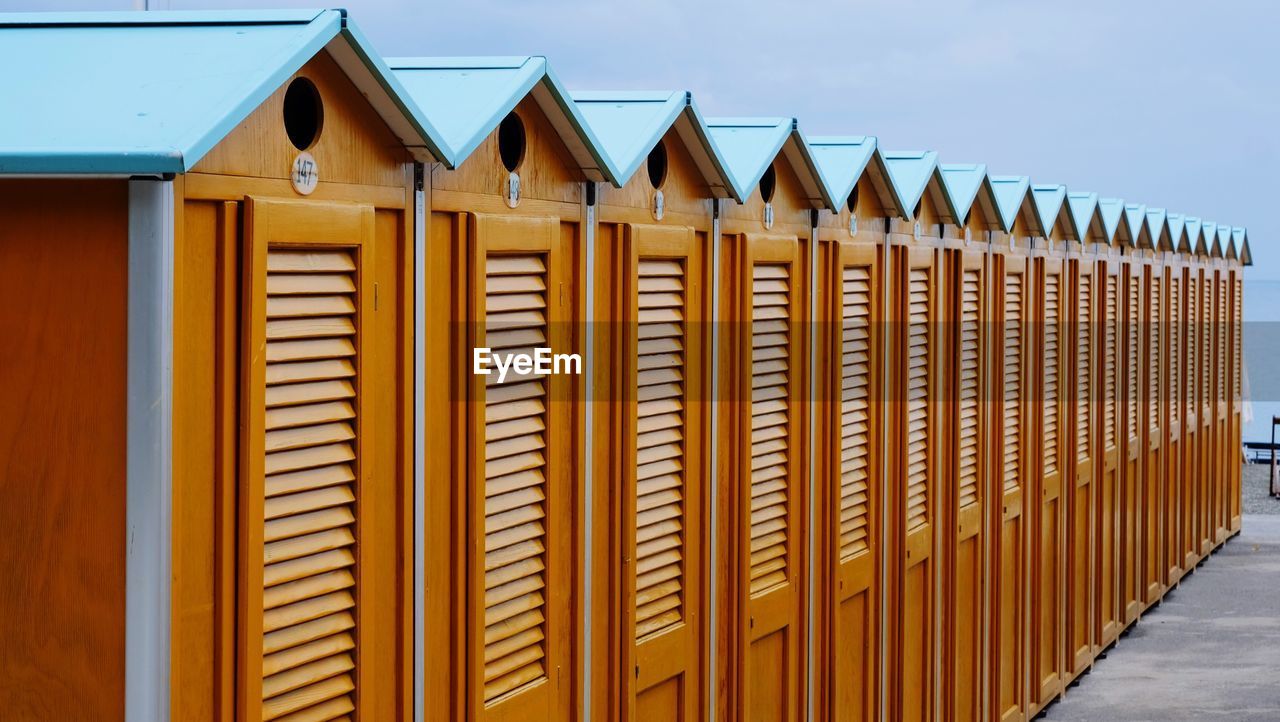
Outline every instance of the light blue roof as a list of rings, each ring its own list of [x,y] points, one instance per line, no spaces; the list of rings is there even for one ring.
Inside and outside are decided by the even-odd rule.
[[[1153,247],[1158,251],[1166,251],[1171,250],[1172,239],[1169,233],[1166,209],[1161,208],[1146,208],[1144,214],[1144,222]],[[1167,243],[1161,244],[1161,238],[1166,239]]]
[[[1251,252],[1249,247],[1247,229],[1242,227],[1235,227],[1232,232],[1233,238],[1233,243],[1238,246],[1238,256],[1243,266],[1252,266],[1252,261]]]
[[[1134,235],[1124,211],[1125,205],[1123,200],[1114,198],[1103,198],[1096,201],[1103,222],[1103,226],[1109,242],[1114,243],[1118,242],[1134,245]]]
[[[799,178],[812,207],[836,209],[838,205],[823,182],[815,160],[794,118],[708,118],[707,124],[718,152],[733,182],[735,198],[741,203],[756,188],[767,169],[780,153],[784,154]]]
[[[716,151],[705,122],[688,92],[678,91],[639,92],[633,91],[573,91],[571,95],[578,109],[597,138],[601,149],[617,171],[620,184],[628,182],[655,147],[674,125],[715,197],[729,197],[730,178]]]
[[[1217,238],[1216,242],[1218,255],[1225,255],[1227,247],[1230,243],[1231,235],[1231,227],[1227,225],[1218,225],[1217,230]]]
[[[1151,236],[1147,228],[1145,205],[1125,203],[1123,207],[1126,223],[1131,233],[1133,245],[1153,249],[1159,238]],[[1141,246],[1142,240],[1145,236],[1147,245]]]
[[[1189,216],[1185,216],[1185,223],[1190,249],[1190,253],[1195,254],[1206,253],[1207,249],[1203,235],[1204,228],[1200,218]]]
[[[1060,185],[1034,185],[1031,190],[1041,228],[1046,236],[1050,235],[1058,220],[1067,200],[1067,186]],[[1070,204],[1066,218],[1071,222],[1071,227],[1066,230],[1075,233],[1075,238],[1082,241],[1087,234],[1087,224],[1088,218],[1086,216],[1086,234],[1081,234],[1076,228],[1076,220],[1074,214],[1075,206]],[[1085,211],[1091,214],[1094,210]]]
[[[824,136],[808,138],[808,144],[830,196],[835,199],[847,199],[864,173],[871,172],[873,184],[887,215],[904,216],[903,205],[888,177],[884,161],[878,149],[878,139],[873,136]]]
[[[1006,232],[1011,231],[1015,224],[1019,213],[1027,203],[1032,202],[1028,200],[1031,193],[1029,176],[990,176],[989,179],[1000,215],[1003,227]],[[1031,213],[1028,218],[1036,223],[1040,222],[1036,213]],[[1049,235],[1040,227],[1038,235]]]
[[[989,212],[995,219],[1001,230],[1010,230],[1004,224],[1002,215],[997,210],[994,193],[987,174],[987,166],[983,164],[942,164],[938,167],[942,177],[942,186],[956,215],[953,219],[955,226],[964,224],[975,203],[986,204]],[[984,197],[980,199],[979,192],[984,192]]]
[[[437,131],[405,96],[402,88],[343,11],[287,11],[30,13],[0,14],[0,66],[12,69],[0,78],[0,94],[7,108],[22,112],[0,112],[0,173],[123,175],[186,172],[318,52],[330,47],[336,60],[408,149],[424,162],[441,157]]]
[[[937,160],[939,155],[933,151],[883,151],[883,156],[893,185],[904,204],[905,215],[909,218],[914,215],[915,208],[926,191],[931,180],[936,180],[941,188],[945,187]],[[941,196],[948,207],[940,210],[954,218],[958,215],[948,194],[944,191]]]
[[[456,167],[465,161],[519,103],[531,94],[557,131],[581,170],[591,180],[605,180],[621,186],[618,170],[601,150],[599,142],[574,103],[543,57],[533,56],[509,57],[411,57],[387,58],[387,62],[408,93],[439,131],[447,150],[449,167]]]
[[[1075,238],[1084,243],[1088,237],[1090,230],[1096,222],[1097,229],[1103,231],[1109,243],[1112,236],[1105,228],[1099,207],[1097,194],[1089,192],[1068,192],[1066,200]]]
[[[1201,225],[1201,231],[1203,235],[1204,254],[1212,254],[1212,249],[1216,242],[1217,230],[1217,226],[1216,222],[1208,221],[1203,221]]]
[[[1188,230],[1183,215],[1170,212],[1167,216],[1167,223],[1170,234],[1170,241],[1175,252],[1182,253],[1190,253],[1190,247],[1188,244]]]

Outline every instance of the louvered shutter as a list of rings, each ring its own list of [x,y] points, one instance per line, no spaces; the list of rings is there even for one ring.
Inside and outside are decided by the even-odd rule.
[[[1215,330],[1217,345],[1217,399],[1219,403],[1219,416],[1225,419],[1228,388],[1227,364],[1228,322],[1228,313],[1227,308],[1230,301],[1230,292],[1225,271],[1220,271],[1218,284],[1217,319]]]
[[[1243,330],[1242,313],[1242,300],[1243,284],[1237,272],[1237,277],[1234,284],[1232,306],[1232,320],[1234,328],[1233,339],[1234,350],[1231,369],[1233,389],[1233,400],[1239,402],[1242,398],[1241,383],[1243,361],[1242,352],[1242,334]],[[1236,412],[1240,411],[1238,402],[1235,407]]]
[[[1179,429],[1181,416],[1182,376],[1181,372],[1183,355],[1181,346],[1182,342],[1182,306],[1181,291],[1182,283],[1176,268],[1169,280],[1169,310],[1162,318],[1169,334],[1169,355],[1170,361],[1168,365],[1169,377],[1168,393],[1171,430]]]
[[[562,631],[570,626],[564,536],[566,493],[561,462],[569,447],[558,411],[566,405],[552,403],[564,377],[517,373],[512,368],[502,381],[495,367],[489,375],[472,375],[472,460],[469,601],[471,648],[470,696],[477,712],[496,719],[523,718],[533,709],[539,715],[555,716],[557,676],[568,671]],[[559,226],[557,220],[477,215],[472,216],[473,249],[472,282],[475,346],[489,348],[493,354],[532,354],[539,346],[560,354],[568,351],[559,310],[562,304],[557,246]]]
[[[1043,434],[1044,474],[1048,476],[1058,472],[1059,426],[1059,367],[1060,282],[1062,277],[1057,272],[1047,272],[1044,278],[1044,337],[1043,346],[1044,360],[1043,365],[1044,403]]]
[[[1148,382],[1147,394],[1149,427],[1156,430],[1161,426],[1159,418],[1159,394],[1158,390],[1159,368],[1162,358],[1160,351],[1163,331],[1161,322],[1163,305],[1161,269],[1155,268],[1151,278],[1151,296],[1148,314],[1148,354],[1146,367]]]
[[[928,414],[930,398],[931,335],[930,320],[931,268],[911,268],[908,272],[907,345],[906,433],[907,447],[906,477],[907,489],[906,514],[906,530],[910,532],[926,525],[929,520],[928,509],[931,477],[929,463],[931,442]]]
[[[247,719],[333,719],[356,712],[361,693],[360,646],[367,602],[361,601],[361,498],[373,480],[364,444],[373,429],[362,375],[371,345],[371,273],[365,270],[367,245],[372,239],[372,210],[366,207],[317,204],[311,212],[291,203],[254,200],[247,205],[248,249],[246,257],[243,440],[241,638],[240,717]]]
[[[981,314],[981,271],[977,269],[964,269],[961,276],[958,347],[958,422],[960,426],[958,442],[958,506],[961,510],[980,501],[979,469],[979,439],[978,428],[980,412],[979,391],[979,353]]]
[[[1005,492],[1017,490],[1020,486],[1022,414],[1021,406],[1023,369],[1022,358],[1023,332],[1023,277],[1021,273],[1005,273],[1004,285],[1003,372],[1002,484]]]
[[[1120,300],[1119,277],[1113,272],[1108,272],[1105,276],[1105,307],[1103,323],[1104,354],[1103,387],[1103,449],[1111,449],[1117,445],[1116,412],[1118,342],[1117,325],[1119,317],[1119,304]]]
[[[1128,291],[1128,301],[1126,331],[1127,341],[1125,374],[1126,378],[1126,433],[1128,439],[1135,439],[1138,434],[1139,383],[1138,368],[1140,336],[1140,292],[1141,288],[1140,276],[1129,276]]]
[[[1201,409],[1200,420],[1202,426],[1208,426],[1213,418],[1213,411],[1211,407],[1212,381],[1212,322],[1214,310],[1213,305],[1213,281],[1211,273],[1206,269],[1202,269],[1203,276],[1200,282],[1201,300],[1199,321],[1201,350],[1200,359],[1200,388]]]
[[[790,323],[792,296],[790,266],[783,264],[756,263],[752,268],[751,411],[751,435],[750,563],[749,590],[753,594],[787,581],[790,547],[794,540],[789,537],[790,469],[793,451],[790,447],[791,385],[790,350],[793,330]]]
[[[1077,289],[1076,354],[1076,450],[1078,462],[1086,462],[1092,457],[1092,380],[1094,313],[1092,276],[1081,273],[1079,277],[1079,284]]]
[[[1185,375],[1185,388],[1182,402],[1185,408],[1188,425],[1188,433],[1192,433],[1198,428],[1195,386],[1198,379],[1197,352],[1199,341],[1199,317],[1200,297],[1198,280],[1194,269],[1189,269],[1187,276],[1187,312],[1184,320],[1179,318],[1184,333]]]
[[[848,559],[868,549],[869,514],[869,467],[870,409],[869,388],[870,371],[871,269],[865,265],[845,266],[842,278],[841,457],[839,550],[841,558]]]

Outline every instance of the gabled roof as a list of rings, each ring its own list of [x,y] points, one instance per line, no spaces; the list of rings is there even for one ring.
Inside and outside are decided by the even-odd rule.
[[[1203,237],[1204,254],[1212,256],[1219,255],[1214,253],[1214,249],[1217,244],[1217,230],[1218,226],[1216,222],[1208,221],[1202,222],[1201,230]]]
[[[1205,228],[1199,218],[1188,216],[1184,218],[1187,231],[1190,253],[1194,255],[1203,255],[1207,254],[1207,248],[1204,237]]]
[[[673,126],[692,157],[715,198],[729,197],[731,181],[710,137],[709,130],[688,91],[575,91],[570,94],[578,109],[599,142],[601,151],[606,155],[616,170],[619,188],[630,180],[651,152]]]
[[[942,175],[937,162],[937,153],[933,151],[884,151],[883,154],[891,181],[904,204],[905,216],[909,219],[914,216],[915,208],[932,182],[936,183],[940,214],[954,219],[959,215],[952,204],[951,199],[945,191]]]
[[[1091,232],[1100,235],[1110,244],[1112,235],[1107,229],[1103,220],[1096,193],[1082,192],[1069,192],[1067,196],[1067,205],[1070,211],[1070,216],[1074,237],[1084,243]]]
[[[186,172],[316,54],[326,49],[400,140],[422,162],[444,157],[440,136],[342,10],[279,11],[34,13],[0,14],[0,67],[12,68],[0,81],[0,93],[7,108],[22,112],[0,112],[0,173],[125,175]]]
[[[1105,232],[1109,242],[1113,245],[1124,243],[1133,246],[1135,235],[1124,212],[1125,205],[1122,199],[1106,198],[1097,200],[1097,205],[1102,218]]]
[[[1169,252],[1174,250],[1173,239],[1170,233],[1166,209],[1161,208],[1146,208],[1145,213],[1145,223],[1148,235],[1151,239],[1152,248],[1159,252]]]
[[[1082,235],[1075,230],[1075,219],[1070,205],[1066,203],[1068,194],[1066,185],[1033,185],[1031,191],[1040,227],[1046,237],[1051,234],[1054,227],[1061,222],[1071,238],[1082,241],[1087,232]],[[1091,213],[1096,211],[1096,202]]]
[[[556,131],[580,169],[589,180],[619,183],[617,170],[601,151],[596,138],[567,92],[551,70],[545,58],[534,56],[510,57],[416,57],[388,58],[387,62],[412,99],[439,131],[445,145],[447,167],[456,167],[466,160],[520,102],[531,95]]]
[[[1170,234],[1170,239],[1173,250],[1178,253],[1185,254],[1189,254],[1191,250],[1189,238],[1188,227],[1182,214],[1169,213],[1167,217],[1167,223]]]
[[[1133,238],[1133,245],[1139,248],[1150,250],[1154,250],[1158,239],[1152,236],[1147,226],[1145,205],[1139,204],[1124,204],[1125,219]]]
[[[956,217],[952,220],[956,226],[965,224],[975,204],[981,208],[986,218],[992,219],[993,224],[988,230],[1010,230],[1004,225],[1003,216],[998,209],[998,204],[984,164],[941,164],[939,168],[943,181],[943,187],[950,201],[949,206],[955,211]]]
[[[1233,241],[1238,247],[1238,254],[1241,264],[1245,266],[1253,266],[1252,259],[1248,241],[1247,229],[1240,227],[1235,227],[1232,233],[1233,237]]]
[[[864,173],[868,174],[886,214],[905,218],[906,213],[902,202],[889,178],[884,159],[879,150],[877,138],[873,136],[823,136],[809,138],[808,143],[810,151],[831,197],[836,200],[847,199]]]
[[[1216,234],[1214,242],[1210,252],[1216,257],[1225,257],[1226,247],[1230,243],[1231,233],[1231,227],[1226,225],[1218,225],[1216,229]]]
[[[814,158],[794,118],[709,118],[707,122],[713,140],[733,183],[735,199],[742,203],[757,186],[768,168],[780,154],[784,155],[796,173],[808,200],[814,208],[837,209],[838,205],[823,182]]]
[[[1031,227],[1033,235],[1044,236],[1049,235],[1042,227],[1041,220],[1036,211],[1035,202],[1031,190],[1029,176],[989,176],[989,180],[1000,216],[1003,229],[1007,232],[1013,229],[1020,212]]]

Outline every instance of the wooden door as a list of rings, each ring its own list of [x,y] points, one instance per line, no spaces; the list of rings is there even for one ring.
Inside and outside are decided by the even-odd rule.
[[[901,720],[931,720],[934,712],[934,591],[933,524],[938,434],[936,402],[938,353],[936,252],[928,248],[896,248],[893,323],[898,335],[890,364],[896,371],[893,432],[897,441],[889,447],[898,449],[889,485],[894,498],[891,510],[896,547],[889,553],[895,567],[894,594],[889,603],[898,612],[893,620],[894,654],[892,714]]]
[[[1167,359],[1164,334],[1163,307],[1166,302],[1163,268],[1152,263],[1143,266],[1145,295],[1143,334],[1146,359],[1141,368],[1143,376],[1141,403],[1143,411],[1144,460],[1141,477],[1142,485],[1140,510],[1141,568],[1143,572],[1143,607],[1148,606],[1158,601],[1164,589],[1163,580],[1167,567],[1164,559],[1167,510],[1168,501],[1162,476],[1164,443],[1163,395],[1164,371]]]
[[[243,719],[330,718],[346,715],[371,715],[383,695],[396,694],[393,675],[377,661],[387,651],[374,648],[375,629],[399,623],[403,607],[398,595],[378,583],[377,546],[392,539],[370,521],[386,494],[396,494],[400,481],[392,444],[378,443],[378,434],[398,434],[396,409],[376,401],[375,383],[396,381],[378,376],[379,361],[397,353],[397,338],[377,335],[376,269],[373,263],[374,217],[373,207],[350,204],[250,199],[246,203],[242,319],[242,350],[238,717]]]
[[[1094,261],[1090,259],[1074,259],[1068,263],[1071,270],[1069,298],[1076,313],[1069,326],[1070,387],[1073,401],[1068,407],[1072,422],[1070,428],[1073,482],[1069,485],[1067,535],[1067,669],[1072,677],[1081,674],[1092,661],[1094,598],[1094,549],[1095,475],[1099,434],[1095,421],[1100,407],[1096,395],[1100,365],[1097,349],[1099,309]]]
[[[1184,286],[1187,312],[1180,324],[1184,338],[1184,392],[1182,398],[1184,406],[1184,424],[1182,464],[1182,552],[1184,573],[1191,570],[1199,558],[1200,525],[1199,521],[1200,477],[1199,471],[1200,407],[1198,390],[1201,378],[1200,365],[1201,356],[1200,319],[1202,296],[1199,269],[1193,264],[1183,269]]]
[[[1165,370],[1167,383],[1163,394],[1167,405],[1167,413],[1163,415],[1167,422],[1166,446],[1164,455],[1166,512],[1164,540],[1165,544],[1165,585],[1172,586],[1183,575],[1183,537],[1185,506],[1182,457],[1184,448],[1183,437],[1183,422],[1185,415],[1185,382],[1186,344],[1185,321],[1187,314],[1185,281],[1181,267],[1167,265],[1164,269],[1165,282],[1168,289],[1167,302],[1162,310],[1161,327],[1167,336]]]
[[[827,555],[831,562],[831,609],[826,611],[830,622],[829,665],[819,665],[814,674],[827,674],[831,700],[829,718],[836,722],[878,719],[881,617],[879,601],[881,472],[880,449],[884,407],[880,383],[883,374],[881,276],[878,248],[870,245],[839,244],[828,279],[831,290],[832,345],[829,358],[840,360],[832,366],[832,443],[829,450],[832,488],[829,493]]]
[[[567,375],[517,374],[513,368],[503,382],[497,373],[470,376],[470,388],[467,562],[467,696],[471,719],[510,722],[569,718],[572,671],[572,540],[569,470],[573,463],[571,429],[567,421],[568,391]],[[477,214],[469,217],[472,241],[470,271],[471,346],[502,354],[529,353],[540,347],[563,353],[568,347],[563,265],[559,249],[559,222],[553,218],[526,218]]]
[[[987,302],[987,254],[983,251],[948,251],[945,320],[949,332],[947,356],[955,361],[947,367],[948,403],[943,407],[947,420],[947,488],[944,554],[942,621],[943,679],[941,716],[947,719],[979,720],[982,712],[985,548],[984,519],[986,489],[988,363],[987,330],[989,312]]]
[[[1242,340],[1243,326],[1242,317],[1243,287],[1241,269],[1235,266],[1231,273],[1230,287],[1231,291],[1230,323],[1231,333],[1231,356],[1228,363],[1228,370],[1231,386],[1229,415],[1230,435],[1227,453],[1227,462],[1231,479],[1229,493],[1229,530],[1233,533],[1240,531],[1242,508],[1242,466],[1237,456],[1242,446],[1242,395],[1241,382],[1243,358],[1242,353]]]
[[[1038,709],[1054,698],[1062,688],[1062,667],[1065,606],[1063,576],[1064,572],[1063,485],[1066,445],[1062,439],[1066,418],[1062,389],[1066,373],[1063,336],[1064,283],[1064,265],[1061,259],[1048,258],[1037,261],[1038,321],[1028,326],[1038,337],[1032,346],[1039,353],[1040,363],[1036,373],[1038,391],[1035,395],[1040,454],[1031,477],[1034,482],[1030,499],[1038,505],[1032,538],[1032,628],[1031,678],[1035,704]]]
[[[1139,558],[1141,546],[1138,540],[1138,508],[1140,501],[1142,461],[1143,457],[1141,365],[1144,358],[1142,343],[1143,308],[1142,265],[1134,260],[1122,264],[1124,299],[1122,305],[1121,400],[1123,420],[1121,484],[1119,498],[1120,544],[1120,602],[1124,627],[1136,619],[1141,607]]]
[[[1121,441],[1120,414],[1120,330],[1122,302],[1119,264],[1109,261],[1099,263],[1098,289],[1101,296],[1098,306],[1100,359],[1098,409],[1101,432],[1095,510],[1095,648],[1106,647],[1119,633],[1119,578],[1118,550],[1119,524],[1118,503]]]
[[[804,642],[804,571],[806,544],[807,472],[803,430],[807,413],[805,378],[805,313],[808,303],[806,260],[799,239],[747,235],[743,270],[745,289],[741,317],[747,322],[739,350],[750,371],[742,375],[741,461],[739,543],[744,615],[739,620],[744,649],[742,686],[747,720],[798,720],[804,709],[801,654]]]
[[[623,401],[623,486],[620,514],[622,586],[623,720],[694,720],[700,718],[705,607],[701,525],[706,474],[704,295],[702,253],[692,227],[628,225],[626,229],[626,270],[623,280],[624,318],[636,321],[624,324],[623,376],[628,380]]]
[[[1198,556],[1202,558],[1211,551],[1214,528],[1212,476],[1213,472],[1213,435],[1216,410],[1213,398],[1215,352],[1213,334],[1215,283],[1212,270],[1202,263],[1198,269],[1200,289],[1200,302],[1198,318],[1199,357],[1198,361],[1199,379],[1197,383],[1198,415],[1200,425],[1198,433],[1196,479],[1197,491]]]
[[[997,535],[993,545],[993,629],[995,641],[992,656],[994,712],[1001,721],[1025,719],[1027,706],[1025,676],[1026,608],[1028,588],[1026,574],[1026,518],[1024,514],[1027,465],[1027,399],[1028,341],[1027,324],[1029,277],[1027,258],[1019,256],[997,256],[998,280],[995,317],[998,321],[999,335],[994,387],[997,391],[994,440],[994,493],[999,497]]]
[[[1214,545],[1220,544],[1226,539],[1230,513],[1228,501],[1229,479],[1232,474],[1231,467],[1240,465],[1239,452],[1228,448],[1228,397],[1229,388],[1228,363],[1230,286],[1226,269],[1215,269],[1215,319],[1213,325],[1215,356],[1214,387],[1214,467],[1210,475],[1214,499]]]

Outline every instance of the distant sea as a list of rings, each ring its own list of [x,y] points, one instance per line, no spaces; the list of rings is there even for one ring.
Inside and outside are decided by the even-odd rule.
[[[1243,336],[1245,364],[1245,419],[1242,437],[1244,441],[1270,441],[1272,417],[1280,415],[1280,281],[1251,281],[1246,278],[1244,289],[1244,329]],[[1280,440],[1280,427],[1276,434]]]

